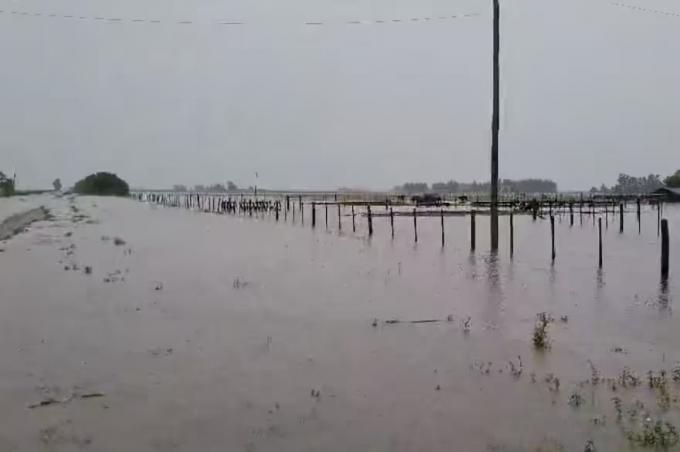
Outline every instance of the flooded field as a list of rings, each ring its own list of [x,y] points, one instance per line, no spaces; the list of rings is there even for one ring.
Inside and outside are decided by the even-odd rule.
[[[399,451],[624,451],[678,448],[680,418],[680,323],[673,309],[680,290],[680,210],[670,205],[663,208],[671,233],[671,277],[661,285],[656,210],[644,210],[640,235],[634,213],[627,213],[624,234],[612,214],[604,231],[604,267],[597,266],[597,226],[589,215],[570,228],[568,215],[556,218],[556,260],[551,264],[549,221],[515,215],[515,253],[511,260],[507,243],[508,217],[501,217],[501,253],[489,255],[488,216],[477,217],[477,252],[470,253],[468,217],[446,217],[446,246],[441,248],[440,218],[418,218],[418,244],[414,243],[412,218],[395,218],[395,237],[392,241],[388,217],[374,217],[374,236],[368,240],[365,217],[357,217],[355,233],[346,214],[338,232],[336,210],[330,208],[327,231],[323,207],[317,209],[317,228],[310,229],[311,213],[283,218],[218,215],[151,205],[124,199],[82,197],[50,201],[53,220],[34,223],[28,231],[0,244],[0,356],[4,357],[0,372],[0,450],[5,451]],[[536,329],[537,313],[548,312],[546,330]],[[536,349],[535,334],[546,340],[546,348]]]

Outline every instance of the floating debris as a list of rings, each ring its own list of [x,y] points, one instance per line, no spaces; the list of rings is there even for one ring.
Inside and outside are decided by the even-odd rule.
[[[114,245],[119,246],[125,245],[126,243],[123,239],[119,237],[115,237],[113,240]]]

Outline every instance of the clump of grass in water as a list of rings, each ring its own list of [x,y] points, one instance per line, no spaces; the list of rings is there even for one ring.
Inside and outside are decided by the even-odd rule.
[[[569,401],[568,402],[570,406],[577,408],[581,406],[584,402],[584,398],[583,397],[578,391],[574,390],[570,395],[569,397]]]
[[[537,314],[537,319],[534,327],[533,336],[533,343],[535,348],[541,350],[547,350],[550,346],[550,341],[548,335],[548,328],[549,324],[553,321],[552,317],[547,312],[542,312]]]
[[[678,444],[680,437],[674,425],[667,421],[663,421],[659,419],[654,422],[652,419],[648,418],[643,421],[641,428],[634,430],[626,431],[626,437],[630,441],[638,446],[646,448],[667,449]]]
[[[509,361],[510,373],[514,378],[518,378],[522,375],[523,371],[523,364],[521,358],[521,356],[518,356],[518,365],[516,366],[514,362],[511,360]]]

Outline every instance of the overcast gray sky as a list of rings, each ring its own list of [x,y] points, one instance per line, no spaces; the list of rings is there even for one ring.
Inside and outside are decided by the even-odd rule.
[[[95,170],[115,171],[134,186],[161,187],[232,180],[241,185],[252,185],[258,171],[258,185],[274,188],[334,188],[341,185],[384,189],[405,181],[488,180],[490,114],[491,0],[263,0],[203,1],[0,0],[0,170],[17,172],[21,187],[46,187],[58,176],[66,185]],[[544,177],[556,179],[561,189],[586,189],[601,182],[612,183],[619,172],[668,174],[680,167],[680,60],[680,9],[675,0],[631,0],[626,3],[679,14],[675,16],[637,11],[602,0],[503,0],[502,58],[502,117],[500,175],[504,178]],[[220,25],[219,21],[244,22],[239,25]]]

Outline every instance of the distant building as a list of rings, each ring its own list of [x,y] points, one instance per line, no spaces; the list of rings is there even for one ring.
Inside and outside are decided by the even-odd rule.
[[[658,196],[662,200],[666,202],[680,202],[680,188],[661,187],[653,192],[653,194]]]

